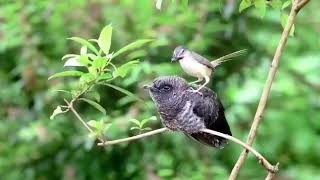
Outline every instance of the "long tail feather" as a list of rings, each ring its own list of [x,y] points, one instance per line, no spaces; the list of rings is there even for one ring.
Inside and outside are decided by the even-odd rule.
[[[222,63],[233,59],[233,58],[243,55],[247,53],[247,51],[248,50],[244,49],[242,50],[241,50],[228,54],[217,59],[211,62],[211,64],[215,67],[216,67]]]

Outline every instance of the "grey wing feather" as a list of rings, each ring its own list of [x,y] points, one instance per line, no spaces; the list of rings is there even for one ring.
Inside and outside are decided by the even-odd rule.
[[[207,60],[207,59],[200,55],[195,52],[191,51],[191,55],[193,56],[195,60],[204,65],[212,69],[214,69],[214,67],[211,63],[211,62]]]
[[[215,93],[207,88],[205,88],[200,92],[203,93],[204,98],[196,104],[193,110],[196,115],[204,119],[205,125],[207,129],[215,130],[216,131],[227,134],[232,135],[228,124],[225,117],[224,110],[223,106]],[[192,137],[202,143],[218,148],[222,148],[225,143],[226,143],[226,139],[217,136],[202,132],[197,132],[199,133],[195,133],[191,134]]]

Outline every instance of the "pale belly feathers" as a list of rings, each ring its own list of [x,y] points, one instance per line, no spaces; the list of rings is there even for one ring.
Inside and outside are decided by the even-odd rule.
[[[179,62],[182,68],[187,74],[195,77],[202,78],[205,76],[209,76],[210,77],[212,71],[213,70],[204,65],[199,63],[191,58],[184,58],[179,61]]]

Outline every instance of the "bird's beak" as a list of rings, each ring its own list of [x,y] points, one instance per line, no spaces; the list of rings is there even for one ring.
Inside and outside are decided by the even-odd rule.
[[[144,90],[148,90],[152,87],[149,85],[145,85],[143,86]]]
[[[174,56],[171,58],[171,62],[174,62],[178,60],[178,58]]]

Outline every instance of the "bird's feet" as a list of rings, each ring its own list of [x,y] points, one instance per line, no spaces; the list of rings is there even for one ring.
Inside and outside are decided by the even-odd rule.
[[[200,78],[198,80],[190,82],[190,83],[187,84],[192,85],[193,85],[198,83],[202,81],[204,79]]]
[[[196,81],[193,81],[188,83],[189,85],[193,85],[199,82]]]
[[[200,91],[200,89],[197,89],[189,88],[188,91],[193,93],[197,93],[201,95],[202,96],[203,95]]]

